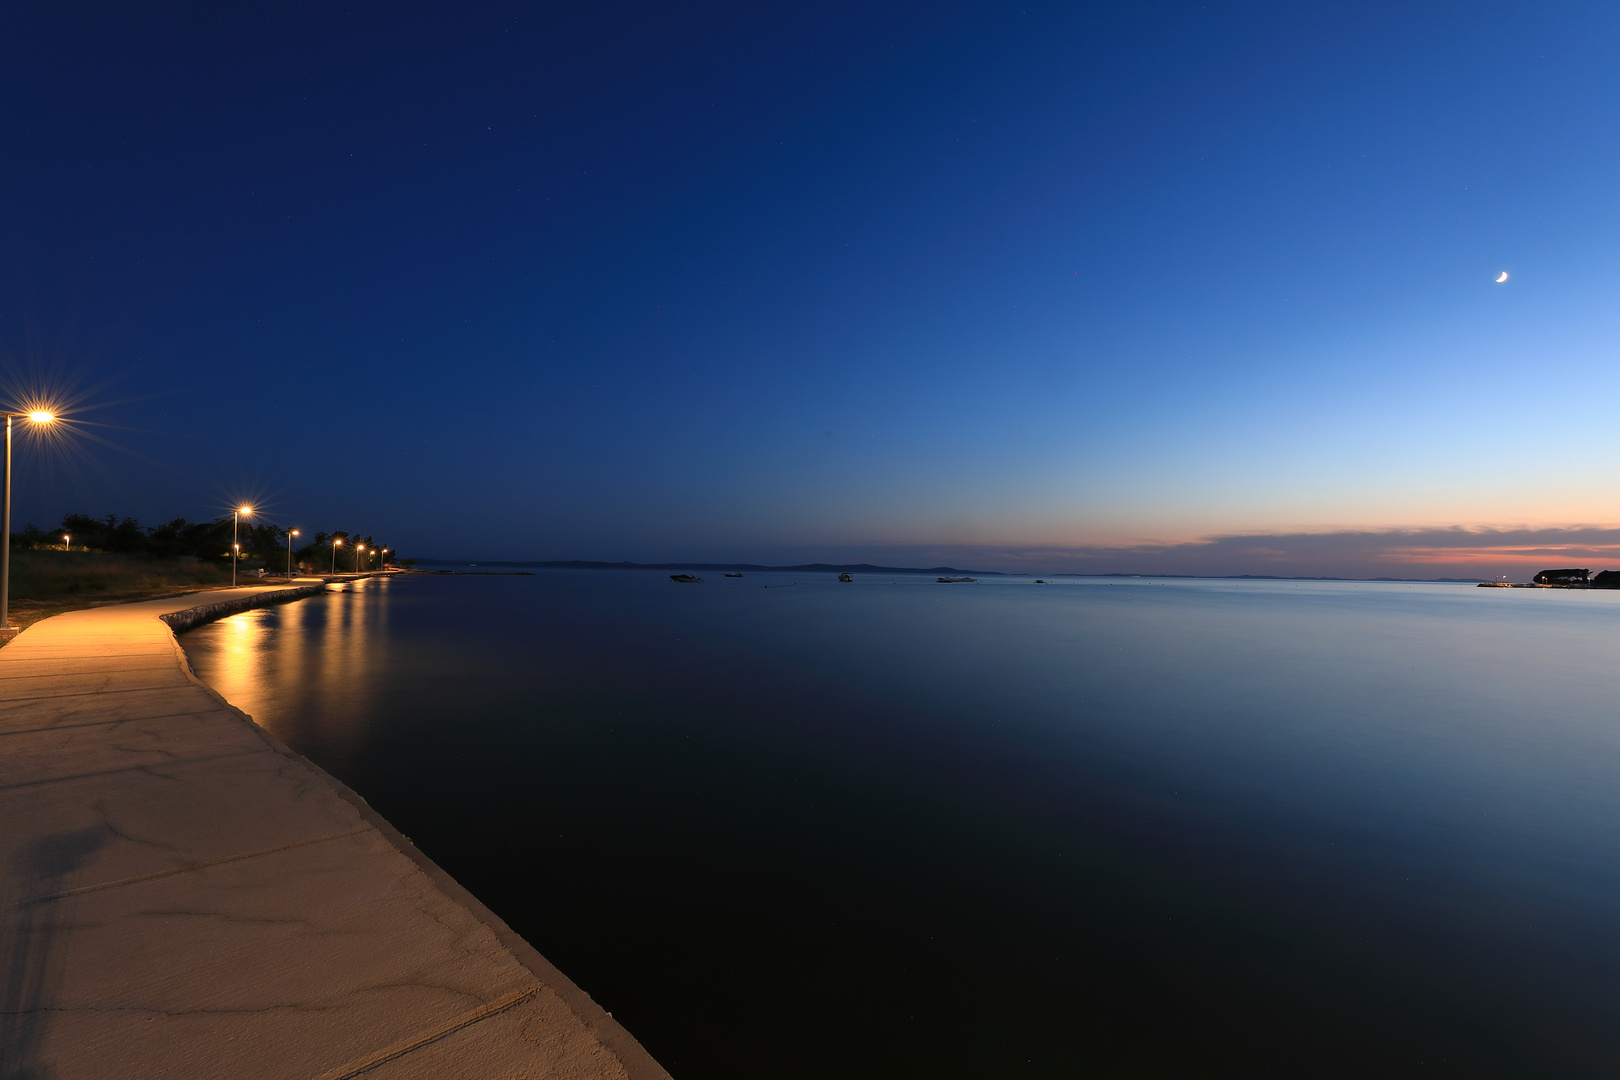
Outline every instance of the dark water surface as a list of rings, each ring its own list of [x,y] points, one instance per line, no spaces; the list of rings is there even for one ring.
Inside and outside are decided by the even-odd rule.
[[[852,585],[767,574],[674,586],[663,574],[600,571],[366,581],[320,598],[234,616],[181,638],[198,674],[286,742],[349,784],[618,1018],[679,1079],[782,1077],[1355,1076],[1612,1076],[1620,1071],[1620,729],[1616,717],[1620,594],[1400,584],[1088,581],[1036,587],[1023,578],[955,586],[868,577]]]

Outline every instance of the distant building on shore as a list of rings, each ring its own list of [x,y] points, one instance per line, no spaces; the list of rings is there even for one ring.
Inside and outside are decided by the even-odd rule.
[[[1539,572],[1533,579],[1535,584],[1552,585],[1585,585],[1589,583],[1589,569],[1553,569]]]
[[[1604,588],[1620,589],[1620,571],[1612,570],[1605,570],[1592,577],[1589,584],[1595,587]]]

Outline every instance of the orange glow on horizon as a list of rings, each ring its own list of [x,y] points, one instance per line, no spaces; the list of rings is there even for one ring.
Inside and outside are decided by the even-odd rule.
[[[1412,563],[1488,563],[1511,559],[1542,561],[1549,560],[1601,560],[1620,561],[1620,545],[1562,545],[1540,546],[1529,545],[1520,547],[1512,546],[1469,548],[1422,548],[1390,549],[1380,552],[1391,560]]]

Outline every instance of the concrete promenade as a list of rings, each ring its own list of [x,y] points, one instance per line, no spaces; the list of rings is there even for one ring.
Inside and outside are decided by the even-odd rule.
[[[277,591],[245,588],[73,612],[40,621],[0,651],[0,1079],[67,1080],[167,1078],[309,1080],[438,1078],[667,1080],[667,1075],[615,1021],[342,785],[284,747],[194,677],[161,615]]]

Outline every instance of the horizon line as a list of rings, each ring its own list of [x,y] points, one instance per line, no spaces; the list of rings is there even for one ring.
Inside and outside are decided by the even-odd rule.
[[[1237,573],[1196,574],[1188,573],[1157,573],[1130,571],[1089,572],[1069,571],[999,571],[948,566],[920,567],[887,566],[869,563],[805,563],[777,566],[742,562],[703,562],[692,560],[645,563],[626,561],[585,560],[549,560],[451,559],[419,557],[411,560],[418,564],[449,566],[502,566],[552,569],[728,570],[763,572],[790,572],[795,571],[912,573],[916,574],[961,573],[995,576],[1115,578],[1162,578],[1166,579],[1328,581],[1478,584],[1490,579],[1474,577],[1424,577],[1304,575]]]

